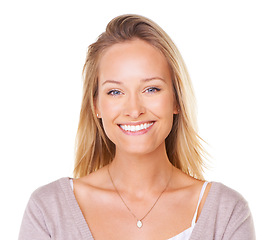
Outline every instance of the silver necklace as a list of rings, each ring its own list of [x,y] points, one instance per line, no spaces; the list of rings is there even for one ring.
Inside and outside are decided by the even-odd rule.
[[[166,190],[169,184],[172,177],[173,167],[172,165],[172,169],[170,177],[165,187],[156,200],[152,206],[144,216],[140,219],[133,213],[126,203],[116,187],[110,173],[109,166],[108,164],[108,173],[113,186],[115,190],[124,204],[128,210],[136,220],[136,224],[138,228],[140,228],[144,225],[143,224],[142,220],[146,218],[146,217],[152,210],[157,203],[160,198],[162,195]]]

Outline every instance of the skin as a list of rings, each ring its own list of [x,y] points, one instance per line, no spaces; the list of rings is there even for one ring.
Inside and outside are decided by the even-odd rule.
[[[99,240],[104,239],[168,239],[178,234],[191,226],[191,222],[194,214],[203,182],[190,177],[172,166],[168,159],[165,148],[165,140],[171,130],[174,114],[178,114],[169,67],[165,58],[157,49],[142,40],[136,39],[131,41],[113,45],[105,51],[100,61],[99,76],[99,88],[95,111],[101,119],[106,133],[116,147],[115,157],[111,164],[85,177],[74,180],[74,193],[89,227],[95,239]],[[143,221],[143,227],[139,230],[136,225],[136,221],[115,191],[107,171],[108,166],[115,185],[131,210],[140,219],[146,214],[170,180],[168,187],[150,213]],[[136,125],[143,123],[154,123],[149,129],[134,134],[121,129],[119,125]],[[199,217],[206,198],[210,188],[210,184],[208,184],[198,212]]]

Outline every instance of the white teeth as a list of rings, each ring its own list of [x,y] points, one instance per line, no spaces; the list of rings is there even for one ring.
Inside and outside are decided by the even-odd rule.
[[[138,125],[119,125],[123,130],[128,131],[134,132],[139,131],[143,129],[146,129],[153,125],[153,122],[149,123],[146,123]]]

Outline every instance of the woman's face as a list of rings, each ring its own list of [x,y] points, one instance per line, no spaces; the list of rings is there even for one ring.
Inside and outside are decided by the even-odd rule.
[[[96,102],[96,112],[102,120],[105,132],[109,138],[116,146],[116,151],[126,152],[134,154],[147,154],[165,146],[165,139],[171,131],[173,120],[173,114],[177,113],[170,71],[168,64],[163,54],[149,44],[141,40],[134,40],[116,44],[107,49],[101,58],[99,70],[98,82],[99,80],[98,96]]]

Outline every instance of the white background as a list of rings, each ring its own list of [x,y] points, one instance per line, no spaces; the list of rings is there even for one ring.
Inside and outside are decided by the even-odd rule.
[[[207,149],[211,155],[209,169],[205,175],[208,180],[221,182],[237,190],[248,200],[254,219],[258,239],[272,239],[275,222],[275,185],[274,181],[276,156],[275,151],[275,121],[276,41],[275,32],[276,18],[274,1],[261,0],[203,1],[118,1],[58,1],[32,1],[2,1],[0,7],[1,40],[0,49],[0,146],[1,176],[0,233],[1,239],[17,239],[19,229],[23,213],[30,195],[36,188],[64,176],[72,176],[74,156],[74,141],[77,128],[82,92],[82,67],[84,63],[87,48],[104,29],[107,23],[115,16],[126,13],[135,13],[147,16],[159,24],[172,38],[181,51],[193,81],[198,104],[198,115],[200,135],[208,144]]]

